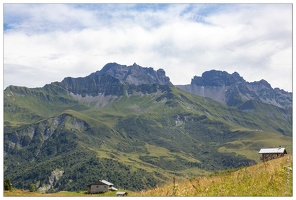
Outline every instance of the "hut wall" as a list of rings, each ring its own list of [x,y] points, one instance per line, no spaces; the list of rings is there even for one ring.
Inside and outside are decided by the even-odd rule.
[[[262,154],[261,160],[264,161],[266,161],[282,157],[285,155],[282,153],[265,153],[267,154]]]

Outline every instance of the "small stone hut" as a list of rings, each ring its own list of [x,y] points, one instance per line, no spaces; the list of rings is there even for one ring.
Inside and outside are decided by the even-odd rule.
[[[261,154],[260,160],[264,161],[263,162],[278,158],[283,157],[285,153],[286,155],[287,153],[286,149],[282,147],[277,147],[279,148],[264,148],[260,149],[259,154]]]
[[[117,189],[113,187],[113,183],[108,182],[108,181],[103,180],[99,180],[96,182],[88,185],[88,193],[91,194],[107,192],[111,190],[117,190]]]

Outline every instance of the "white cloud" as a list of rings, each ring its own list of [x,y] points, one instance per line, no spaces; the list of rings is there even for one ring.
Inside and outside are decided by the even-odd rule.
[[[149,7],[145,9],[136,5],[127,4],[121,5],[113,4],[78,6],[58,4],[45,4],[40,6],[24,4],[22,8],[14,5],[4,6],[4,22],[12,27],[5,30],[4,35],[4,87],[11,85],[25,85],[29,87],[40,87],[47,83],[55,81],[61,81],[65,76],[81,77],[101,69],[107,62],[116,62],[120,64],[131,65],[135,62],[144,67],[163,68],[174,84],[189,84],[194,75],[200,76],[203,72],[213,69],[225,70],[232,74],[235,70],[248,81],[265,79],[272,85],[292,92],[292,78],[290,74],[292,70],[292,10],[291,5],[259,4],[241,4],[220,6],[199,4],[172,4],[158,8]],[[280,70],[282,76],[277,76]],[[30,76],[23,74],[30,72]]]

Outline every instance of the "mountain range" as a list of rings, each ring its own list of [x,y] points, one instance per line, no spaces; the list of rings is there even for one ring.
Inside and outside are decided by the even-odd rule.
[[[287,92],[278,88],[273,89],[269,83],[263,79],[259,81],[252,82],[248,82],[243,79],[237,72],[230,74],[224,71],[211,70],[203,73],[201,77],[194,76],[190,84],[186,85],[177,85],[176,87],[188,92],[202,96],[211,98],[226,105],[230,106],[241,107],[245,107],[244,104],[249,104],[248,102],[251,100],[257,100],[263,103],[274,105],[281,108],[286,108],[290,109],[292,106],[292,93]]]
[[[163,69],[156,70],[135,64],[128,66],[109,62],[102,69],[87,76],[78,78],[66,77],[60,82],[53,82],[39,88],[33,88],[10,86],[4,90],[4,178],[9,177],[14,187],[28,189],[31,183],[40,191],[51,192],[66,190],[77,191],[86,189],[87,185],[100,179],[109,180],[115,187],[130,190],[140,190],[157,187],[171,180],[175,176],[186,179],[193,176],[202,175],[214,171],[251,165],[260,162],[258,152],[263,147],[283,145],[288,151],[292,151],[292,94],[277,88],[273,89],[267,81],[247,82],[237,73],[229,74],[223,71],[212,70],[203,73],[201,77],[194,76],[190,85],[173,85]]]

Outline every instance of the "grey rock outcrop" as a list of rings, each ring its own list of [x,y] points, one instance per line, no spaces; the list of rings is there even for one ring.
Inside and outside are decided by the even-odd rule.
[[[135,85],[148,84],[157,84],[162,85],[171,84],[170,79],[170,78],[166,76],[165,71],[162,69],[158,69],[156,72],[153,68],[149,67],[150,68],[138,66],[135,62],[134,64],[130,66],[122,65],[115,63],[109,63],[104,66],[102,70],[95,72],[95,74],[99,75],[104,74],[108,74],[112,76],[117,79],[121,80],[126,83]]]
[[[278,88],[273,89],[267,81],[263,80],[252,82],[248,82],[243,79],[237,72],[230,74],[224,71],[211,70],[203,73],[201,77],[194,76],[190,84],[186,85],[177,85],[177,87],[183,90],[200,96],[207,97],[227,105],[232,106],[238,107],[250,100],[258,100],[264,103],[271,104],[281,108],[289,109],[292,108],[292,93],[282,90]]]

